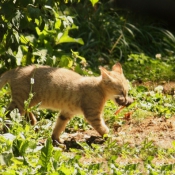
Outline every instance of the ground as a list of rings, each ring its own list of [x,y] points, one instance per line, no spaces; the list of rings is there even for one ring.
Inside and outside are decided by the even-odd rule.
[[[114,125],[113,127],[114,133],[114,141],[115,139],[118,144],[128,143],[132,146],[136,146],[140,144],[146,139],[153,142],[154,143],[158,146],[164,148],[169,148],[172,146],[172,142],[175,141],[175,116],[168,119],[162,117],[150,116],[150,117],[143,120],[138,120],[132,119],[132,115],[128,117],[130,118],[126,118],[126,122],[123,126],[118,126]],[[65,143],[68,148],[72,147],[76,147],[80,147],[74,143],[77,141],[82,142],[80,141],[85,141],[89,144],[94,143],[103,143],[103,141],[95,130],[91,129],[91,130],[82,131],[78,131],[75,133],[66,133],[66,134],[62,136],[65,141],[66,139],[66,143]],[[164,87],[164,93],[166,93],[174,95],[175,83],[175,82],[163,82],[159,83],[146,82],[141,84],[149,88],[153,88],[160,84]],[[137,84],[138,85],[140,83],[135,83],[135,85]]]
[[[95,170],[94,175],[96,171],[104,171],[103,174],[114,174],[110,172],[121,170],[119,172],[127,172],[132,171],[145,174],[152,174],[147,172],[155,171],[159,174],[168,170],[172,175],[175,171],[175,116],[171,115],[170,119],[163,116],[155,116],[152,112],[146,111],[146,117],[140,118],[138,117],[137,112],[130,113],[130,109],[139,110],[132,107],[123,109],[119,113],[122,118],[118,118],[111,117],[111,115],[118,107],[114,105],[113,107],[106,108],[104,112],[108,109],[110,112],[106,118],[106,122],[111,131],[106,139],[104,139],[91,127],[84,122],[82,127],[77,127],[77,122],[83,124],[77,120],[76,120],[66,128],[66,131],[61,135],[61,139],[65,142],[61,143],[54,142],[55,146],[53,150],[61,151],[60,160],[74,160],[74,164],[77,161],[84,166],[81,167]],[[42,151],[48,151],[50,147],[45,145],[48,141],[47,137],[43,137],[42,132],[42,127],[46,130],[50,130],[46,133],[50,135],[52,125],[52,121],[48,118],[40,121],[34,128],[37,134],[41,126],[41,131],[37,148],[41,150],[41,144],[46,146],[42,148]],[[164,93],[174,95],[175,82],[164,83],[163,81]],[[146,86],[151,90],[159,84],[147,82],[143,84],[138,83],[133,85],[142,85]],[[19,139],[19,144],[26,146],[30,139],[25,140],[27,137],[23,139]],[[17,138],[13,144],[13,148],[15,148],[18,140]],[[25,131],[28,135],[28,129],[31,127],[26,127]],[[19,131],[22,130],[24,129],[19,127]],[[23,138],[22,132],[19,133]],[[123,122],[118,122],[118,119]],[[21,152],[21,147],[19,149]],[[109,119],[113,118],[113,120]],[[50,144],[51,146],[51,139]]]
[[[141,151],[141,145],[143,146],[149,145],[149,143],[153,143],[155,145],[155,149],[159,148],[161,150],[171,150],[171,147],[174,151],[175,139],[175,116],[169,118],[153,116],[148,117],[142,120],[137,120],[131,116],[124,118],[126,124],[120,125],[114,124],[111,130],[113,130],[110,136],[113,142],[114,142],[122,148],[126,144],[131,148],[136,149],[134,148],[139,148],[139,151]],[[93,144],[92,143],[100,145],[102,148],[105,142],[93,128],[84,131],[80,130],[76,132],[68,133],[66,132],[61,136],[63,140],[67,140],[64,143],[66,149],[65,154],[73,154],[67,150],[71,149],[69,148],[84,149],[77,143],[81,143],[85,142],[89,145]],[[143,150],[143,154],[139,154],[138,156],[124,157],[118,153],[116,161],[116,163],[121,166],[126,165],[130,165],[134,164],[139,166],[138,169],[146,174],[147,174],[145,167],[144,160],[144,154],[148,159],[149,152],[144,152],[148,149],[144,148]],[[103,163],[103,168],[106,172],[110,172],[108,165],[108,159],[103,157],[104,156],[98,157],[92,156],[88,157],[82,155],[80,161],[84,164],[99,163]],[[174,165],[175,161],[174,157],[168,156],[170,157],[162,157],[156,154],[151,161],[153,165],[158,166],[163,165]],[[174,95],[175,82],[169,82],[167,83],[163,83],[164,89],[164,93],[166,93]],[[148,82],[143,84],[145,86],[153,88],[159,84],[151,84]],[[110,152],[110,156],[112,156]],[[148,144],[144,143],[147,142]]]
[[[145,163],[149,156],[150,153],[151,161],[152,168],[157,166],[157,169],[164,171],[163,168],[158,167],[170,167],[175,165],[175,161],[174,156],[170,155],[171,156],[164,156],[164,150],[175,150],[175,116],[168,118],[155,116],[151,116],[140,120],[136,120],[136,118],[132,118],[132,114],[124,117],[125,124],[121,125],[115,124],[109,129],[113,130],[110,137],[114,143],[119,146],[115,148],[115,152],[119,147],[119,153],[117,153],[117,158],[115,159],[115,163],[120,166],[133,165],[137,165],[140,172],[145,174],[149,174],[148,168]],[[93,144],[97,144],[103,147],[105,142],[93,128],[87,130],[80,130],[76,132],[68,133],[66,132],[61,136],[63,140],[67,140],[64,143],[66,149],[65,154],[75,154],[68,151],[70,148],[83,149],[78,143],[82,143],[85,142],[89,145]],[[104,171],[110,174],[111,170],[108,165],[108,161],[110,161],[112,155],[112,151],[109,151],[109,155],[107,157],[101,156],[86,156],[82,155],[80,161],[83,164],[101,164]],[[175,82],[169,82],[167,83],[163,82],[161,84],[164,88],[164,93],[174,95]],[[131,147],[131,151],[138,148],[139,153],[133,156],[126,156],[120,155],[120,148],[122,149],[125,145],[129,145],[128,146],[125,152],[129,151],[128,147]],[[146,86],[152,89],[160,84],[157,83],[153,84],[150,82],[142,83],[142,85]],[[161,151],[162,149],[162,153],[158,153],[157,149]],[[156,153],[154,155],[154,148]],[[152,150],[149,152],[150,147]],[[172,171],[168,172],[171,174]],[[142,146],[144,147],[142,151]],[[165,172],[169,170],[166,169]],[[152,145],[149,144],[152,143]]]
[[[171,117],[170,119],[153,117],[151,117],[139,122],[133,120],[127,121],[127,123],[116,129],[116,126],[113,127],[114,131],[115,131],[113,136],[117,143],[120,144],[129,143],[131,147],[132,146],[136,146],[140,144],[146,139],[148,139],[148,141],[152,141],[154,143],[158,146],[164,148],[168,148],[172,147],[172,143],[175,139],[175,117]],[[77,145],[75,145],[75,142],[80,142],[85,141],[90,144],[92,143],[96,143],[100,144],[104,142],[103,141],[95,130],[91,129],[91,130],[82,131],[78,131],[75,133],[66,133],[62,135],[62,139],[66,140],[65,143],[68,147],[68,148],[73,147],[77,148]]]
[[[173,147],[172,143],[175,142],[175,116],[169,119],[153,117],[150,117],[140,122],[136,122],[132,119],[124,125],[116,130],[115,125],[113,129],[115,132],[111,137],[115,143],[116,142],[119,147],[123,147],[126,143],[130,148],[139,148],[146,141],[153,144],[157,148],[169,149]],[[92,143],[99,144],[103,147],[104,141],[98,134],[95,130],[91,129],[91,130],[82,131],[78,131],[75,133],[66,133],[62,135],[62,138],[65,139],[66,150],[64,153],[68,156],[74,156],[76,154],[68,151],[70,148],[83,149],[78,143],[84,142],[85,140],[87,144],[91,145]],[[133,164],[138,165],[138,169],[146,174],[146,171],[144,163],[144,156],[147,157],[149,153],[145,152],[146,148],[144,148],[142,155],[136,156],[129,156],[123,157],[123,155],[118,154],[115,163],[121,166],[129,165]],[[87,157],[83,155],[81,157],[80,162],[84,164],[89,164],[102,163],[102,167],[106,172],[110,172],[108,165],[108,160],[112,156],[109,152],[110,156],[108,159],[102,156],[101,157],[92,155]],[[175,164],[175,159],[170,157],[166,158],[159,156],[153,156],[152,164],[160,166],[161,165],[166,165]]]

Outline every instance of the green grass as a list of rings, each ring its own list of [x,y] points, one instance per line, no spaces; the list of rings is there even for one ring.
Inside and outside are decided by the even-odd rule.
[[[0,50],[1,57],[0,62],[0,73],[17,65],[24,65],[34,63],[50,65],[56,67],[62,67],[73,68],[81,74],[91,74],[91,69],[95,75],[99,73],[99,66],[111,67],[115,62],[120,61],[124,68],[125,75],[131,82],[136,80],[140,82],[151,81],[152,84],[163,81],[175,81],[175,70],[174,66],[175,60],[174,52],[175,48],[175,41],[174,32],[164,29],[162,24],[156,22],[151,19],[147,20],[132,15],[119,10],[106,9],[104,3],[93,8],[89,0],[74,4],[65,4],[63,3],[46,6],[41,2],[48,11],[43,10],[40,6],[31,5],[28,9],[21,4],[15,3],[14,11],[24,15],[25,22],[20,23],[21,16],[19,15],[6,18],[7,11],[3,11],[1,28],[5,26],[7,30],[2,32]],[[58,113],[47,110],[40,111],[37,106],[29,110],[33,110],[38,117],[38,122],[36,126],[32,126],[26,121],[25,117],[19,115],[18,111],[12,111],[11,127],[7,135],[1,130],[6,124],[5,110],[10,100],[10,90],[7,86],[0,90],[0,174],[7,175],[49,174],[50,175],[107,175],[111,174],[122,175],[139,175],[143,174],[160,175],[170,175],[175,174],[175,143],[173,136],[174,129],[168,121],[175,116],[175,96],[156,91],[142,85],[131,88],[130,96],[135,97],[135,102],[127,108],[125,108],[117,115],[114,114],[118,107],[111,101],[107,101],[104,111],[104,117],[106,122],[110,129],[110,133],[104,144],[98,144],[92,143],[91,147],[85,141],[79,141],[84,150],[74,148],[68,151],[64,149],[64,146],[56,147],[52,147],[51,135]],[[161,121],[155,124],[152,131],[143,137],[144,130],[150,129],[148,124],[144,129],[142,123],[151,117],[152,124],[159,119],[167,124],[160,132],[159,139],[163,138],[165,144],[167,137],[167,130],[172,139],[171,146],[163,147],[157,144],[155,127],[161,125]],[[76,116],[69,123],[64,134],[67,135],[90,130],[91,126],[85,121],[82,116]],[[32,25],[30,15],[35,15],[36,26]],[[62,39],[65,43],[61,43],[57,35],[64,32]],[[31,28],[23,32],[27,23]],[[132,132],[136,127],[138,131],[135,136]],[[7,2],[5,6],[14,6],[11,2]],[[35,12],[42,10],[42,17]],[[56,19],[52,14],[52,7],[56,14]],[[18,32],[14,27],[19,25],[20,28]],[[18,25],[11,26],[11,21]],[[26,103],[26,108],[29,101],[30,99]]]
[[[92,144],[91,147],[86,143],[81,141],[80,143],[84,150],[75,149],[71,149],[67,152],[61,147],[53,147],[52,142],[50,137],[55,120],[58,114],[56,113],[52,113],[51,118],[47,119],[43,116],[49,115],[50,111],[45,111],[41,112],[36,108],[33,110],[41,116],[36,126],[32,126],[22,117],[18,114],[18,110],[13,112],[12,128],[10,129],[8,134],[0,134],[0,173],[5,175],[28,174],[61,174],[65,175],[80,174],[103,174],[101,175],[113,174],[171,174],[175,173],[175,163],[173,160],[175,157],[175,141],[173,142],[171,147],[163,148],[157,145],[151,140],[149,140],[149,136],[138,145],[133,145],[133,142],[124,141],[128,136],[123,136],[123,141],[121,142],[116,140],[117,135],[114,131],[114,125],[119,124],[122,128],[128,121],[123,119],[126,113],[133,111],[131,118],[136,123],[141,122],[148,117],[153,116],[165,117],[170,118],[175,115],[175,103],[172,96],[162,94],[161,92],[154,92],[148,93],[148,88],[131,88],[130,95],[135,96],[135,101],[130,107],[123,109],[117,116],[113,113],[118,109],[112,101],[108,101],[105,107],[104,112],[105,120],[111,131],[109,136],[103,144]],[[91,128],[82,118],[82,116],[76,116],[68,125],[66,131],[74,133],[78,131],[88,130]],[[5,121],[4,107],[6,104],[6,98],[9,97],[8,88],[3,88],[0,92],[1,97],[0,104],[0,112],[1,128]],[[164,105],[165,103],[170,105]]]
[[[149,57],[142,53],[143,54],[134,54],[128,55],[128,59],[127,60],[124,64],[124,69],[126,73],[128,79],[132,80],[147,81],[157,82],[164,81],[174,81],[175,79],[175,70],[174,66],[175,58],[173,57],[167,57],[169,58],[164,57],[160,54],[155,55],[155,57],[153,58]]]

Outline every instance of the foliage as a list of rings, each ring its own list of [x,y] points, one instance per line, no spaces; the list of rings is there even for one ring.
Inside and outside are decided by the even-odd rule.
[[[154,59],[156,54],[161,54],[163,58],[169,59],[173,58],[172,62],[174,62],[174,41],[175,41],[173,33],[163,28],[160,23],[155,23],[151,20],[145,20],[137,18],[137,22],[134,15],[118,10],[109,8],[107,2],[90,1],[89,0],[81,1],[69,1],[61,2],[45,0],[33,1],[29,0],[24,2],[22,0],[10,1],[5,0],[0,2],[1,9],[0,26],[1,33],[0,34],[0,56],[1,54],[0,61],[1,73],[5,70],[20,65],[24,66],[32,63],[71,68],[82,74],[88,74],[88,65],[96,72],[98,72],[97,67],[100,65],[112,65],[116,60],[123,61],[127,61],[130,57],[130,55],[144,53],[145,57],[149,57]],[[143,56],[139,56],[140,60],[144,59]],[[9,13],[10,9],[13,13]],[[80,70],[84,68],[84,72]]]
[[[65,53],[61,45],[65,43],[73,43],[84,44],[83,39],[69,36],[70,30],[78,30],[78,27],[74,24],[73,17],[66,15],[61,11],[61,7],[60,2],[52,1],[27,1],[17,0],[12,2],[10,1],[1,1],[0,4],[1,8],[0,29],[1,30],[0,37],[1,43],[0,47],[1,61],[1,67],[16,67],[16,65],[27,65],[33,63],[44,64],[48,64],[54,66],[60,65],[66,67],[72,67],[74,59],[78,58],[82,61],[81,57],[76,57],[77,53],[72,52],[73,57],[70,52],[71,48],[69,46],[69,53]],[[9,9],[12,13],[9,13]],[[83,63],[85,60],[83,57]]]
[[[128,58],[124,65],[124,69],[127,75],[127,78],[130,80],[135,80],[143,82],[144,81],[148,81],[159,82],[164,80],[169,81],[173,81],[175,77],[174,70],[175,72],[173,63],[175,60],[175,58],[173,57],[162,57],[162,55],[161,54],[157,54],[155,58],[152,58],[142,53],[143,54],[134,54],[128,55]],[[144,70],[144,74],[143,72]]]
[[[174,57],[174,34],[171,32],[165,29],[159,24],[151,20],[140,18],[129,13],[114,9],[109,9],[106,1],[97,6],[93,9],[89,4],[88,1],[84,1],[84,3],[80,3],[71,7],[72,13],[76,14],[74,21],[79,27],[79,31],[74,31],[75,34],[83,39],[85,44],[77,48],[81,55],[85,57],[90,65],[96,66],[100,64],[111,65],[114,61],[118,60],[122,61],[126,61],[129,54],[136,54],[143,53],[147,56],[154,58],[156,54],[162,54],[162,56],[170,57]]]
[[[171,148],[164,148],[160,147],[150,140],[146,139],[139,145],[134,147],[130,146],[130,143],[126,142],[120,145],[113,139],[114,133],[111,134],[103,145],[93,144],[90,146],[83,142],[80,143],[84,150],[71,149],[66,153],[62,147],[53,147],[51,138],[50,137],[55,119],[57,117],[57,113],[53,113],[53,117],[49,120],[44,118],[45,113],[40,113],[40,119],[35,127],[32,126],[18,115],[18,110],[11,113],[12,119],[12,126],[8,134],[0,134],[0,173],[5,174],[71,174],[119,174],[138,174],[148,172],[148,174],[171,174],[175,173],[175,164],[171,163],[163,164],[159,163],[155,163],[155,159],[159,159],[159,162],[166,160],[170,160],[175,158],[175,143],[173,142]],[[115,109],[115,105],[112,101],[108,101],[105,107],[104,115],[107,123],[112,129],[117,124],[121,126],[125,124],[128,121],[123,119],[124,114],[129,111],[133,111],[132,116],[133,120],[142,120],[150,115],[169,118],[175,115],[175,104],[172,96],[163,94],[161,87],[156,87],[154,91],[150,91],[145,87],[139,86],[135,88],[131,87],[130,95],[135,97],[135,102],[130,106],[119,113],[119,115],[114,115]],[[65,132],[73,132],[87,130],[91,127],[83,120],[81,116],[76,116],[69,124]],[[5,116],[4,109],[0,107],[0,120],[4,122]],[[0,106],[4,106],[4,102],[7,97],[1,94]],[[5,95],[9,88],[3,88],[2,91]],[[34,112],[38,113],[38,108],[33,108]],[[127,162],[122,164],[122,160]],[[143,117],[143,111],[145,112]]]
[[[156,82],[161,80],[174,80],[175,76],[174,71],[174,63],[175,59],[174,54],[175,40],[173,32],[164,29],[160,24],[156,24],[151,20],[145,20],[137,18],[131,14],[118,10],[107,8],[107,1],[89,0],[67,0],[63,1],[45,0],[16,0],[12,1],[8,0],[1,0],[0,5],[0,74],[6,70],[18,66],[23,66],[34,63],[37,64],[45,64],[57,67],[63,67],[70,68],[82,74],[92,74],[91,70],[93,70],[95,76],[98,72],[97,68],[100,64],[109,67],[115,62],[119,61],[123,62],[125,74],[129,80],[146,81],[151,80]],[[0,90],[0,174],[6,175],[27,174],[53,174],[51,175],[93,174],[175,174],[175,165],[173,161],[175,157],[175,142],[172,142],[172,148],[162,148],[155,144],[153,141],[146,139],[139,145],[133,147],[127,142],[119,144],[113,139],[114,135],[113,130],[114,126],[122,126],[128,122],[125,114],[132,112],[132,119],[139,122],[144,119],[150,116],[168,119],[175,115],[175,96],[164,94],[160,86],[151,91],[144,86],[140,86],[131,88],[130,95],[135,98],[135,102],[130,106],[119,113],[119,115],[114,115],[114,111],[116,107],[112,101],[108,101],[105,107],[104,113],[106,122],[110,127],[111,133],[103,145],[93,144],[89,145],[83,141],[79,144],[83,147],[83,150],[71,149],[67,152],[61,147],[53,147],[51,138],[50,137],[57,113],[46,111],[39,111],[38,106],[29,109],[29,104],[32,97],[32,92],[30,98],[25,102],[25,106],[28,111],[32,110],[40,116],[37,125],[33,127],[27,122],[24,116],[20,116],[18,109],[11,112],[12,121],[7,121],[5,109],[10,99],[9,95],[10,91],[8,85]],[[87,130],[92,128],[80,116],[76,116],[68,125],[66,132],[74,132]],[[5,134],[2,130],[5,127],[10,132]],[[166,163],[158,163],[166,159]],[[154,160],[160,160],[157,164]],[[10,123],[11,128],[7,128]]]

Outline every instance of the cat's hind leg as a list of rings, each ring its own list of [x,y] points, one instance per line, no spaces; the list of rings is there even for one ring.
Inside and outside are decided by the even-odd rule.
[[[7,118],[11,119],[10,112],[11,114],[11,111],[15,110],[13,109],[18,109],[20,114],[23,115],[24,115],[24,109],[23,105],[19,103],[14,100],[12,100],[7,109],[8,112],[6,116],[7,116]]]
[[[6,118],[3,128],[3,131],[6,132],[10,129],[12,124],[11,119],[12,119],[11,115],[11,111],[15,110],[13,109],[18,109],[21,115],[22,114],[24,113],[23,107],[20,105],[14,100],[12,100],[7,109]]]
[[[23,115],[23,116],[28,114],[28,116],[29,120],[32,125],[35,125],[37,121],[35,117],[32,112],[30,112],[26,114],[25,110],[24,109],[24,105],[17,102],[13,100],[12,101],[7,109],[8,112],[6,116],[8,119],[11,119],[10,112],[11,114],[11,111],[15,110],[13,109],[18,109],[20,114]]]

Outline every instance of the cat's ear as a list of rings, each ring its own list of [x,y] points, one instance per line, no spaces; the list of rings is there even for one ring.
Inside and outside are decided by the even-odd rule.
[[[117,64],[113,65],[112,70],[121,74],[123,74],[123,70],[122,67],[120,63],[115,63]]]
[[[103,67],[99,67],[99,68],[101,72],[102,78],[105,79],[109,79],[110,76],[107,70]]]

